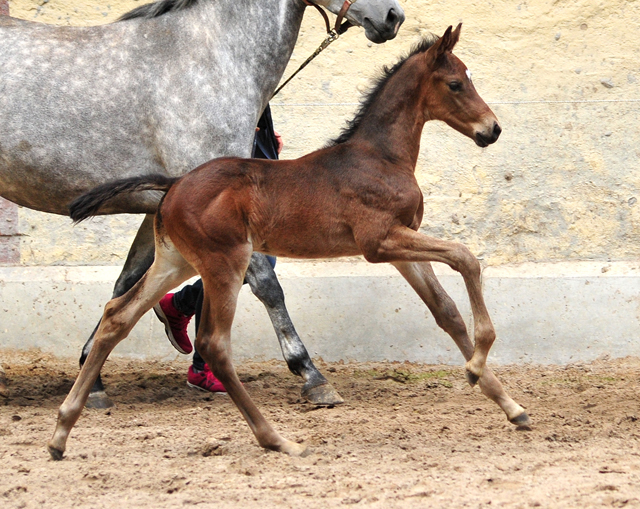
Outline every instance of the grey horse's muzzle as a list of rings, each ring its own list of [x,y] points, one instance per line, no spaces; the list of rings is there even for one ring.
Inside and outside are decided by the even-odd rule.
[[[365,29],[365,34],[368,39],[376,43],[381,43],[395,38],[401,25],[405,20],[405,13],[401,10],[399,11],[394,8],[391,8],[388,13],[383,23],[375,23],[365,16],[363,22],[363,26]]]

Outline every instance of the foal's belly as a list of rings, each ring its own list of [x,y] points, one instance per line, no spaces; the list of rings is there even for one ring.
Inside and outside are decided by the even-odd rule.
[[[349,231],[340,231],[326,232],[310,229],[303,229],[290,228],[274,231],[264,237],[260,235],[252,234],[251,238],[255,251],[271,255],[292,258],[309,259],[334,258],[348,256],[354,256],[362,254]]]

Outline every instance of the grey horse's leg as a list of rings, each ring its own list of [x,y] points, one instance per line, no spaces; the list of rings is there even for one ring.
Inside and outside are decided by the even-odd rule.
[[[313,364],[305,347],[296,331],[285,306],[284,294],[273,269],[265,256],[258,253],[253,253],[245,278],[255,296],[264,304],[271,320],[279,341],[283,355],[291,372],[302,377],[305,381],[302,391],[302,396],[313,404],[324,406],[340,404],[344,401],[332,386]]]
[[[129,252],[122,271],[115,285],[112,298],[119,297],[128,291],[146,272],[154,261],[154,250],[153,215],[146,215],[139,229]],[[91,408],[107,408],[114,405],[106,393],[100,375],[98,375],[87,400],[86,407]],[[83,348],[80,360],[80,366],[83,365],[93,345],[93,339],[100,323],[99,321]]]

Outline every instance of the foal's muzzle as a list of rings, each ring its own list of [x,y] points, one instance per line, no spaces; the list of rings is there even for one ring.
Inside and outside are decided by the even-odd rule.
[[[475,137],[475,141],[477,145],[481,147],[485,147],[496,142],[500,135],[502,130],[498,123],[494,121],[492,128],[484,132],[476,131]]]

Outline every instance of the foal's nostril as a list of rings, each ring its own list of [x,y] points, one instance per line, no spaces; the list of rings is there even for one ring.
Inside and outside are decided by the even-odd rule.
[[[497,122],[495,124],[494,122],[493,133],[494,137],[497,139],[501,133],[503,131]]]

